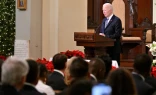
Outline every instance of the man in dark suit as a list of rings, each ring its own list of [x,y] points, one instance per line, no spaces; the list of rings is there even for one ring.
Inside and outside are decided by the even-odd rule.
[[[52,60],[54,67],[55,68],[53,73],[50,75],[49,76],[47,80],[47,85],[51,86],[54,90],[56,94],[57,93],[60,93],[66,86],[64,79],[64,71],[66,67],[67,57],[66,55],[58,53],[59,54],[55,54],[53,57],[53,60]]]
[[[153,94],[156,90],[152,86],[151,84],[146,82],[148,79],[146,81],[147,76],[150,77],[150,73],[149,75],[150,71],[152,62],[152,59],[148,56],[150,55],[144,54],[139,54],[141,55],[137,55],[134,60],[134,65],[133,63],[134,71],[132,73],[133,77],[135,81],[136,86],[138,94],[139,95],[153,95]],[[155,82],[154,80],[153,83]]]
[[[108,47],[107,52],[112,59],[112,60],[116,60],[120,66],[120,59],[121,45],[120,41],[122,30],[122,24],[120,18],[119,18],[113,14],[113,8],[111,4],[109,3],[105,3],[103,6],[103,13],[105,17],[102,22],[100,31],[99,35],[113,39],[115,39],[114,46],[112,47]]]
[[[41,93],[38,91],[37,90],[35,87],[38,82],[39,75],[39,71],[38,64],[35,60],[29,59],[25,60],[27,61],[29,68],[29,69],[26,79],[26,83],[25,83],[23,88],[20,90],[20,93],[23,95],[47,95],[45,93]]]
[[[70,84],[67,88],[62,91],[63,92],[57,95],[74,95],[76,94],[71,94],[69,91],[74,84],[81,80],[90,80],[89,71],[89,66],[87,62],[83,59],[81,57],[77,57],[74,59],[73,60],[70,65],[69,69],[70,79]],[[78,89],[77,91],[79,91],[80,92],[77,92],[77,95],[85,95],[81,93],[83,91],[80,91],[79,90],[85,90],[83,89],[76,88]],[[95,83],[95,81],[91,81],[94,83]],[[87,95],[89,94],[90,95],[88,92]],[[84,94],[86,95],[86,93]]]

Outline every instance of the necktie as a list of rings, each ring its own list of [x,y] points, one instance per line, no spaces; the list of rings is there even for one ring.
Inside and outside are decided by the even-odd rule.
[[[108,20],[110,19],[106,19],[105,24],[105,28],[106,28],[108,24]]]

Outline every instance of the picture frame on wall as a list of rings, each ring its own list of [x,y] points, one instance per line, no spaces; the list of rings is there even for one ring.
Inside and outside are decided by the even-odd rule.
[[[26,10],[27,8],[27,0],[17,0],[17,8],[21,10]]]

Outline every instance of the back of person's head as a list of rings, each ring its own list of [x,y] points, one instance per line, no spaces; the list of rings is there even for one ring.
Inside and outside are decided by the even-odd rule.
[[[47,78],[48,71],[45,65],[41,63],[38,63],[39,67],[39,76],[40,80],[43,80],[41,81],[46,82],[46,78]]]
[[[98,80],[104,80],[105,70],[105,65],[104,61],[103,61],[99,58],[94,58],[90,60],[89,65],[89,72],[94,75],[97,79]]]
[[[70,66],[70,74],[72,78],[76,79],[83,78],[87,77],[87,76],[89,72],[88,71],[89,67],[87,62],[83,59],[79,57],[77,57],[77,58],[73,60]]]
[[[130,73],[131,72],[123,68],[119,68],[117,69],[116,69],[110,72],[108,76],[107,77],[106,81],[112,88],[112,94],[110,95],[136,95],[136,90],[135,83],[133,79],[132,74]]]
[[[0,59],[0,83],[1,81],[1,73],[2,65],[4,61]]]
[[[39,75],[39,71],[38,64],[35,60],[31,59],[27,59],[26,61],[27,61],[29,67],[29,71],[27,75],[26,82],[30,83],[31,84],[36,85],[38,81]]]
[[[69,95],[91,95],[92,86],[93,86],[92,82],[87,80],[79,80],[77,81],[70,86],[68,90],[67,89],[68,93],[67,91],[68,94]]]
[[[14,86],[17,85],[21,85],[19,84],[23,85],[25,81],[25,78],[28,72],[29,68],[27,62],[23,60],[21,60],[13,56],[12,57],[8,57],[6,60],[2,65],[2,71],[1,80],[3,84],[6,84]]]
[[[140,54],[135,57],[133,66],[135,71],[140,74],[144,75],[145,74],[150,73],[150,71],[152,63],[152,59],[149,55],[145,54]]]
[[[77,57],[74,56],[70,58],[71,59],[67,61],[65,72],[65,83],[68,85],[70,85],[71,79],[70,78],[70,74],[69,69],[70,71],[70,66],[73,60],[77,58]]]
[[[103,60],[105,64],[106,69],[105,76],[106,78],[108,74],[111,70],[112,68],[112,59],[107,55],[102,55],[98,57]]]
[[[54,55],[52,60],[54,67],[54,69],[60,70],[64,70],[66,66],[67,58],[67,56],[63,54],[59,53]]]

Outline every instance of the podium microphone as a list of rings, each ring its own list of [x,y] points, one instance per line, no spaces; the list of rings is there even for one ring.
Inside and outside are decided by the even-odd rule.
[[[102,24],[98,25],[99,26],[95,29],[95,33],[100,33],[101,25]]]

